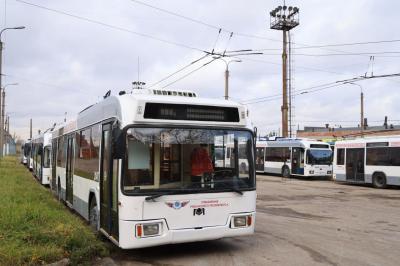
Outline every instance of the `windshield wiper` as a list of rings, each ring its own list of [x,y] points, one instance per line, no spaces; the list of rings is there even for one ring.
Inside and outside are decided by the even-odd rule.
[[[210,183],[212,183],[216,184],[215,183],[221,184],[225,187],[228,188],[229,191],[236,192],[238,194],[243,195],[243,192],[240,190],[234,187],[232,187],[224,183],[226,181],[221,180],[220,182],[219,180],[217,181],[215,180]]]
[[[175,190],[171,191],[161,192],[160,193],[148,196],[144,199],[147,201],[155,201],[153,200],[162,196],[169,195],[177,194],[181,194],[191,192],[193,191],[189,189],[183,189],[181,190]]]

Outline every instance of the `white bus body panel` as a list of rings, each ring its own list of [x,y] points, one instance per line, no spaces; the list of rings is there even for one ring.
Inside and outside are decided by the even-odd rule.
[[[242,196],[234,192],[179,195],[167,195],[148,202],[144,200],[145,197],[128,196],[120,195],[119,200],[125,203],[119,209],[119,230],[127,233],[120,234],[119,244],[121,248],[134,248],[186,242],[191,242],[216,239],[250,234],[254,233],[256,192],[254,191],[244,192]],[[159,221],[162,222],[162,232],[160,236],[144,238],[136,238],[135,233],[135,225],[143,222],[143,220],[155,222]],[[252,215],[252,226],[241,228],[230,228],[231,218],[233,214],[248,215]],[[167,205],[176,201],[189,203],[178,210]],[[194,211],[198,208],[205,208],[205,215],[194,215]]]
[[[341,182],[354,182],[352,181],[348,181],[346,177],[346,162],[347,164],[346,151],[344,157],[344,165],[337,165],[337,150],[342,149],[355,148],[362,148],[365,150],[364,155],[364,183],[368,184],[372,184],[372,178],[374,173],[378,172],[383,173],[386,177],[386,181],[387,185],[391,185],[400,186],[400,166],[390,166],[366,165],[366,159],[367,155],[366,148],[366,143],[383,142],[388,142],[390,147],[400,147],[400,136],[389,136],[385,137],[370,137],[354,139],[350,140],[338,141],[335,144],[335,154],[333,162],[334,169],[333,180]]]

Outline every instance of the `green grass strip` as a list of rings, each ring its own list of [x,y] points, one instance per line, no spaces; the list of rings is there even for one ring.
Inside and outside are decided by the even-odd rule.
[[[33,179],[31,173],[22,165],[16,157],[5,157],[0,160],[0,265],[41,265],[57,261],[63,258],[69,258],[72,265],[89,263],[96,256],[107,256],[109,244],[101,240],[96,233],[91,230],[85,221],[70,211],[53,197],[50,191]]]

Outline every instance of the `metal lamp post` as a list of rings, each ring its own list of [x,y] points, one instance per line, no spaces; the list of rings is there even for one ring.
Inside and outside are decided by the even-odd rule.
[[[225,93],[224,97],[226,101],[227,100],[229,99],[229,64],[233,63],[234,62],[243,62],[240,60],[233,60],[227,61],[224,59],[220,57],[214,57],[214,59],[219,59],[223,61],[226,65],[225,76]]]
[[[3,155],[4,137],[4,99],[5,93],[3,88],[2,85],[2,75],[3,77],[2,68],[2,57],[3,43],[1,37],[3,33],[7,30],[14,30],[25,29],[25,27],[24,26],[21,26],[17,27],[9,27],[5,28],[0,31],[0,109],[0,137],[0,157],[4,156]]]

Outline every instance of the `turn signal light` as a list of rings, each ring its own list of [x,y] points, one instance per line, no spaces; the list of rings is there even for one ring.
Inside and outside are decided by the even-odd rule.
[[[231,228],[237,228],[248,227],[252,225],[252,216],[250,215],[242,215],[240,216],[233,216],[231,222]]]

